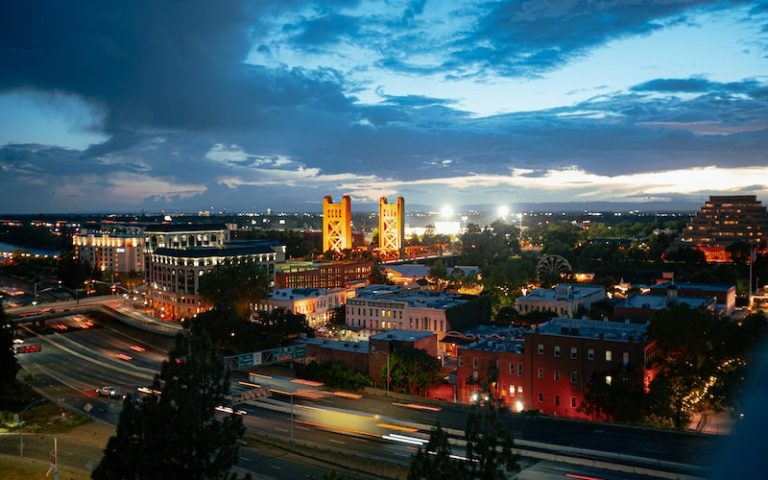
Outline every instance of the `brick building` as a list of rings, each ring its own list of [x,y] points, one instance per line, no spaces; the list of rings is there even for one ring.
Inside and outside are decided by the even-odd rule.
[[[398,349],[406,348],[421,349],[426,351],[430,356],[437,357],[438,355],[437,337],[434,333],[430,332],[407,330],[392,330],[372,336],[369,339],[369,367],[368,372],[369,376],[377,386],[384,387],[385,381],[380,372],[385,371],[388,359],[391,354]]]
[[[715,300],[715,310],[729,316],[734,311],[736,304],[736,288],[734,285],[720,284],[703,284],[671,281],[658,283],[650,287],[650,293],[656,295],[669,295],[681,297],[685,297],[706,298]]]
[[[342,261],[324,262],[290,261],[276,265],[275,284],[275,289],[294,288],[348,288],[352,286],[362,286],[367,285],[373,266],[373,262],[367,261]]]
[[[359,372],[368,375],[369,371],[369,344],[366,342],[347,342],[312,338],[308,338],[301,341],[306,344],[306,361],[314,361],[319,364],[328,364],[337,362],[345,367]]]

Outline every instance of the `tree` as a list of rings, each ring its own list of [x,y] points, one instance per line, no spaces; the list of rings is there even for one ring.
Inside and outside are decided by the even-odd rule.
[[[0,304],[0,386],[4,390],[8,389],[16,384],[16,376],[19,369],[19,365],[14,352],[13,345],[13,325],[6,316],[1,303]]]
[[[646,407],[645,394],[643,386],[643,373],[635,367],[621,367],[615,371],[593,375],[589,382],[584,398],[585,402],[582,407],[585,412],[593,415],[600,420],[605,417],[614,421],[629,423],[643,423],[646,419]]]
[[[262,265],[252,263],[248,264],[218,265],[210,272],[202,276],[199,280],[199,293],[205,302],[213,304],[216,309],[233,310],[242,316],[247,316],[250,311],[251,305],[255,304],[266,297],[270,290],[271,277],[266,268]]]
[[[508,473],[513,473],[519,471],[518,457],[512,452],[513,438],[511,433],[500,417],[502,410],[497,401],[491,400],[483,407],[475,407],[468,416],[465,430],[466,448],[466,455],[469,461],[462,464],[468,473],[467,478],[487,480],[506,479]]]
[[[451,457],[452,453],[452,449],[448,441],[448,435],[446,431],[442,429],[439,422],[437,425],[430,433],[429,440],[423,451],[420,446],[411,463],[407,479],[412,480],[432,479],[447,480],[451,480],[461,478],[462,471],[458,462]]]
[[[440,373],[441,367],[439,361],[428,354],[425,350],[406,347],[394,350],[390,355],[389,364],[390,384],[393,390],[406,392],[413,395],[423,392],[430,386],[441,382]],[[381,378],[386,378],[387,372],[387,366],[382,366]]]
[[[237,461],[238,441],[244,433],[241,418],[233,413],[217,419],[215,407],[222,404],[229,389],[228,373],[224,363],[198,320],[192,320],[175,339],[175,345],[154,381],[153,386],[161,394],[147,396],[137,405],[127,398],[124,402],[116,433],[107,443],[102,460],[93,473],[93,480],[152,479],[177,480],[186,479],[215,480],[233,480],[238,477],[230,470]]]
[[[439,479],[503,480],[509,474],[519,471],[518,456],[512,452],[513,440],[511,433],[500,418],[502,411],[498,404],[492,401],[481,407],[474,407],[467,419],[465,430],[466,450],[465,459],[453,457],[447,434],[439,425],[431,432],[427,446],[423,451],[419,449],[412,460],[408,476],[408,480]]]

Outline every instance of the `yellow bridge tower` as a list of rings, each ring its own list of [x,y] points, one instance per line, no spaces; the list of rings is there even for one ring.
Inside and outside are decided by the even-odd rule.
[[[404,197],[397,197],[396,203],[388,205],[386,197],[381,197],[379,203],[379,250],[383,253],[396,253],[402,257],[404,246],[404,219],[405,215],[404,206]]]
[[[341,203],[337,204],[333,203],[332,197],[329,195],[323,198],[323,229],[322,248],[324,253],[330,250],[337,252],[352,248],[351,205],[351,198],[345,194],[342,198]]]

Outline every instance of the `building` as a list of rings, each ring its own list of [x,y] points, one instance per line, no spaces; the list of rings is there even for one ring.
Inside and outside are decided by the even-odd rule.
[[[323,199],[323,222],[322,249],[323,253],[330,251],[341,252],[342,250],[351,249],[353,245],[352,240],[352,230],[351,197],[344,195],[340,204],[334,204],[331,196],[325,196]]]
[[[715,299],[710,297],[696,297],[678,296],[676,290],[670,289],[666,295],[647,295],[633,294],[624,299],[613,308],[613,319],[617,321],[626,321],[645,323],[651,320],[656,312],[665,310],[676,304],[685,304],[694,309],[702,308],[715,311]]]
[[[649,367],[654,345],[648,342],[646,324],[638,324],[563,318],[554,318],[532,329],[512,332],[504,337],[481,338],[474,342],[458,347],[457,374],[457,398],[464,403],[482,402],[484,395],[493,395],[515,410],[538,410],[549,415],[595,420],[582,409],[589,382],[594,380],[610,382],[614,374],[625,368],[642,376],[646,385],[650,384],[651,374]]]
[[[210,272],[218,265],[233,265],[254,263],[263,266],[272,276],[277,255],[271,245],[266,245],[261,242],[239,242],[234,244],[227,244],[217,247],[199,247],[182,249],[158,248],[151,254],[147,279],[147,298],[154,314],[160,318],[172,321],[192,317],[203,311],[207,310],[211,307],[203,303],[199,295],[199,277]]]
[[[647,386],[650,382],[650,357],[654,346],[648,342],[646,324],[640,324],[561,318],[555,318],[525,333],[525,363],[528,370],[528,384],[524,386],[524,408],[539,410],[546,414],[572,418],[593,419],[580,408],[584,402],[584,395],[590,381],[597,378],[610,383],[613,374],[624,367],[643,376]]]
[[[404,197],[397,197],[396,204],[388,204],[386,197],[381,197],[379,201],[379,252],[384,255],[394,254],[399,257],[403,256],[405,243],[404,238],[404,233],[405,229],[404,222],[405,218],[404,201]]]
[[[661,282],[650,287],[650,293],[654,295],[703,298],[714,299],[716,311],[725,315],[731,315],[735,309],[736,303],[736,288],[734,285],[720,284],[703,284],[693,283],[668,281],[670,282]]]
[[[525,346],[522,334],[521,336],[494,338],[482,338],[460,347],[457,359],[456,382],[457,393],[456,398],[463,403],[476,403],[482,400],[486,400],[485,395],[492,395],[518,412],[523,410],[526,403],[524,395],[526,391],[525,370]]]
[[[398,265],[383,265],[380,267],[389,280],[398,285],[412,286],[424,283],[432,267],[424,264],[410,263]],[[458,269],[466,277],[473,276],[479,280],[481,279],[481,275],[479,267],[475,266],[457,266],[453,267],[448,267],[449,276],[452,271]]]
[[[373,266],[373,262],[367,261],[328,261],[324,262],[314,261],[289,261],[276,265],[275,280],[275,289],[294,288],[326,288],[324,289],[357,287],[367,285]]]
[[[404,330],[430,332],[436,334],[440,340],[451,330],[471,327],[487,319],[490,313],[486,298],[430,291],[391,285],[372,285],[356,289],[355,298],[348,299],[346,310],[346,326],[357,331],[364,338],[371,335],[392,330]]]
[[[385,379],[382,374],[385,374],[387,365],[389,358],[394,351],[405,348],[420,349],[425,350],[431,357],[438,357],[438,342],[437,337],[434,333],[422,331],[395,329],[374,335],[369,338],[369,367],[368,372],[370,377],[376,385],[381,387],[385,386]]]
[[[230,240],[230,231],[225,224],[173,224],[167,223],[163,224],[148,225],[144,230],[146,253],[150,254],[159,248],[181,250],[202,247],[221,247]]]
[[[319,364],[324,365],[336,362],[347,368],[357,371],[366,375],[369,375],[369,344],[366,342],[350,342],[313,338],[306,338],[298,341],[306,344],[306,361],[309,362],[313,361]]]
[[[330,289],[308,288],[287,288],[275,290],[268,295],[263,304],[257,305],[256,309],[267,311],[278,308],[282,308],[305,316],[310,327],[316,328],[325,324],[330,318],[330,310],[344,305],[347,297],[347,291],[342,288]]]
[[[104,272],[125,273],[135,272],[139,273],[145,270],[144,244],[145,240],[143,235],[138,233],[96,231],[84,231],[73,234],[74,257],[82,261],[85,261]]]
[[[768,239],[768,212],[755,195],[740,195],[738,196],[711,196],[685,229],[681,236],[681,242],[703,252],[708,262],[727,262],[731,260],[726,248],[739,240],[757,245],[762,240]]]
[[[521,315],[533,312],[551,312],[553,316],[574,317],[580,308],[589,309],[592,304],[605,298],[605,290],[603,286],[584,284],[560,284],[551,289],[537,288],[530,291],[527,295],[515,299],[515,307]]]

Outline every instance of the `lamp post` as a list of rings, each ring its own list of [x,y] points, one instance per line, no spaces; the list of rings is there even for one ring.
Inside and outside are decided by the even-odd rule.
[[[388,396],[389,391],[390,387],[390,377],[391,379],[390,370],[390,357],[391,353],[383,350],[378,350],[373,354],[384,354],[386,357],[386,364],[387,372],[385,386],[385,396]]]
[[[20,453],[20,457],[23,457],[23,450],[24,446],[23,441],[23,414],[30,408],[36,404],[41,403],[45,401],[45,399],[37,399],[26,406],[19,414],[19,425]]]

